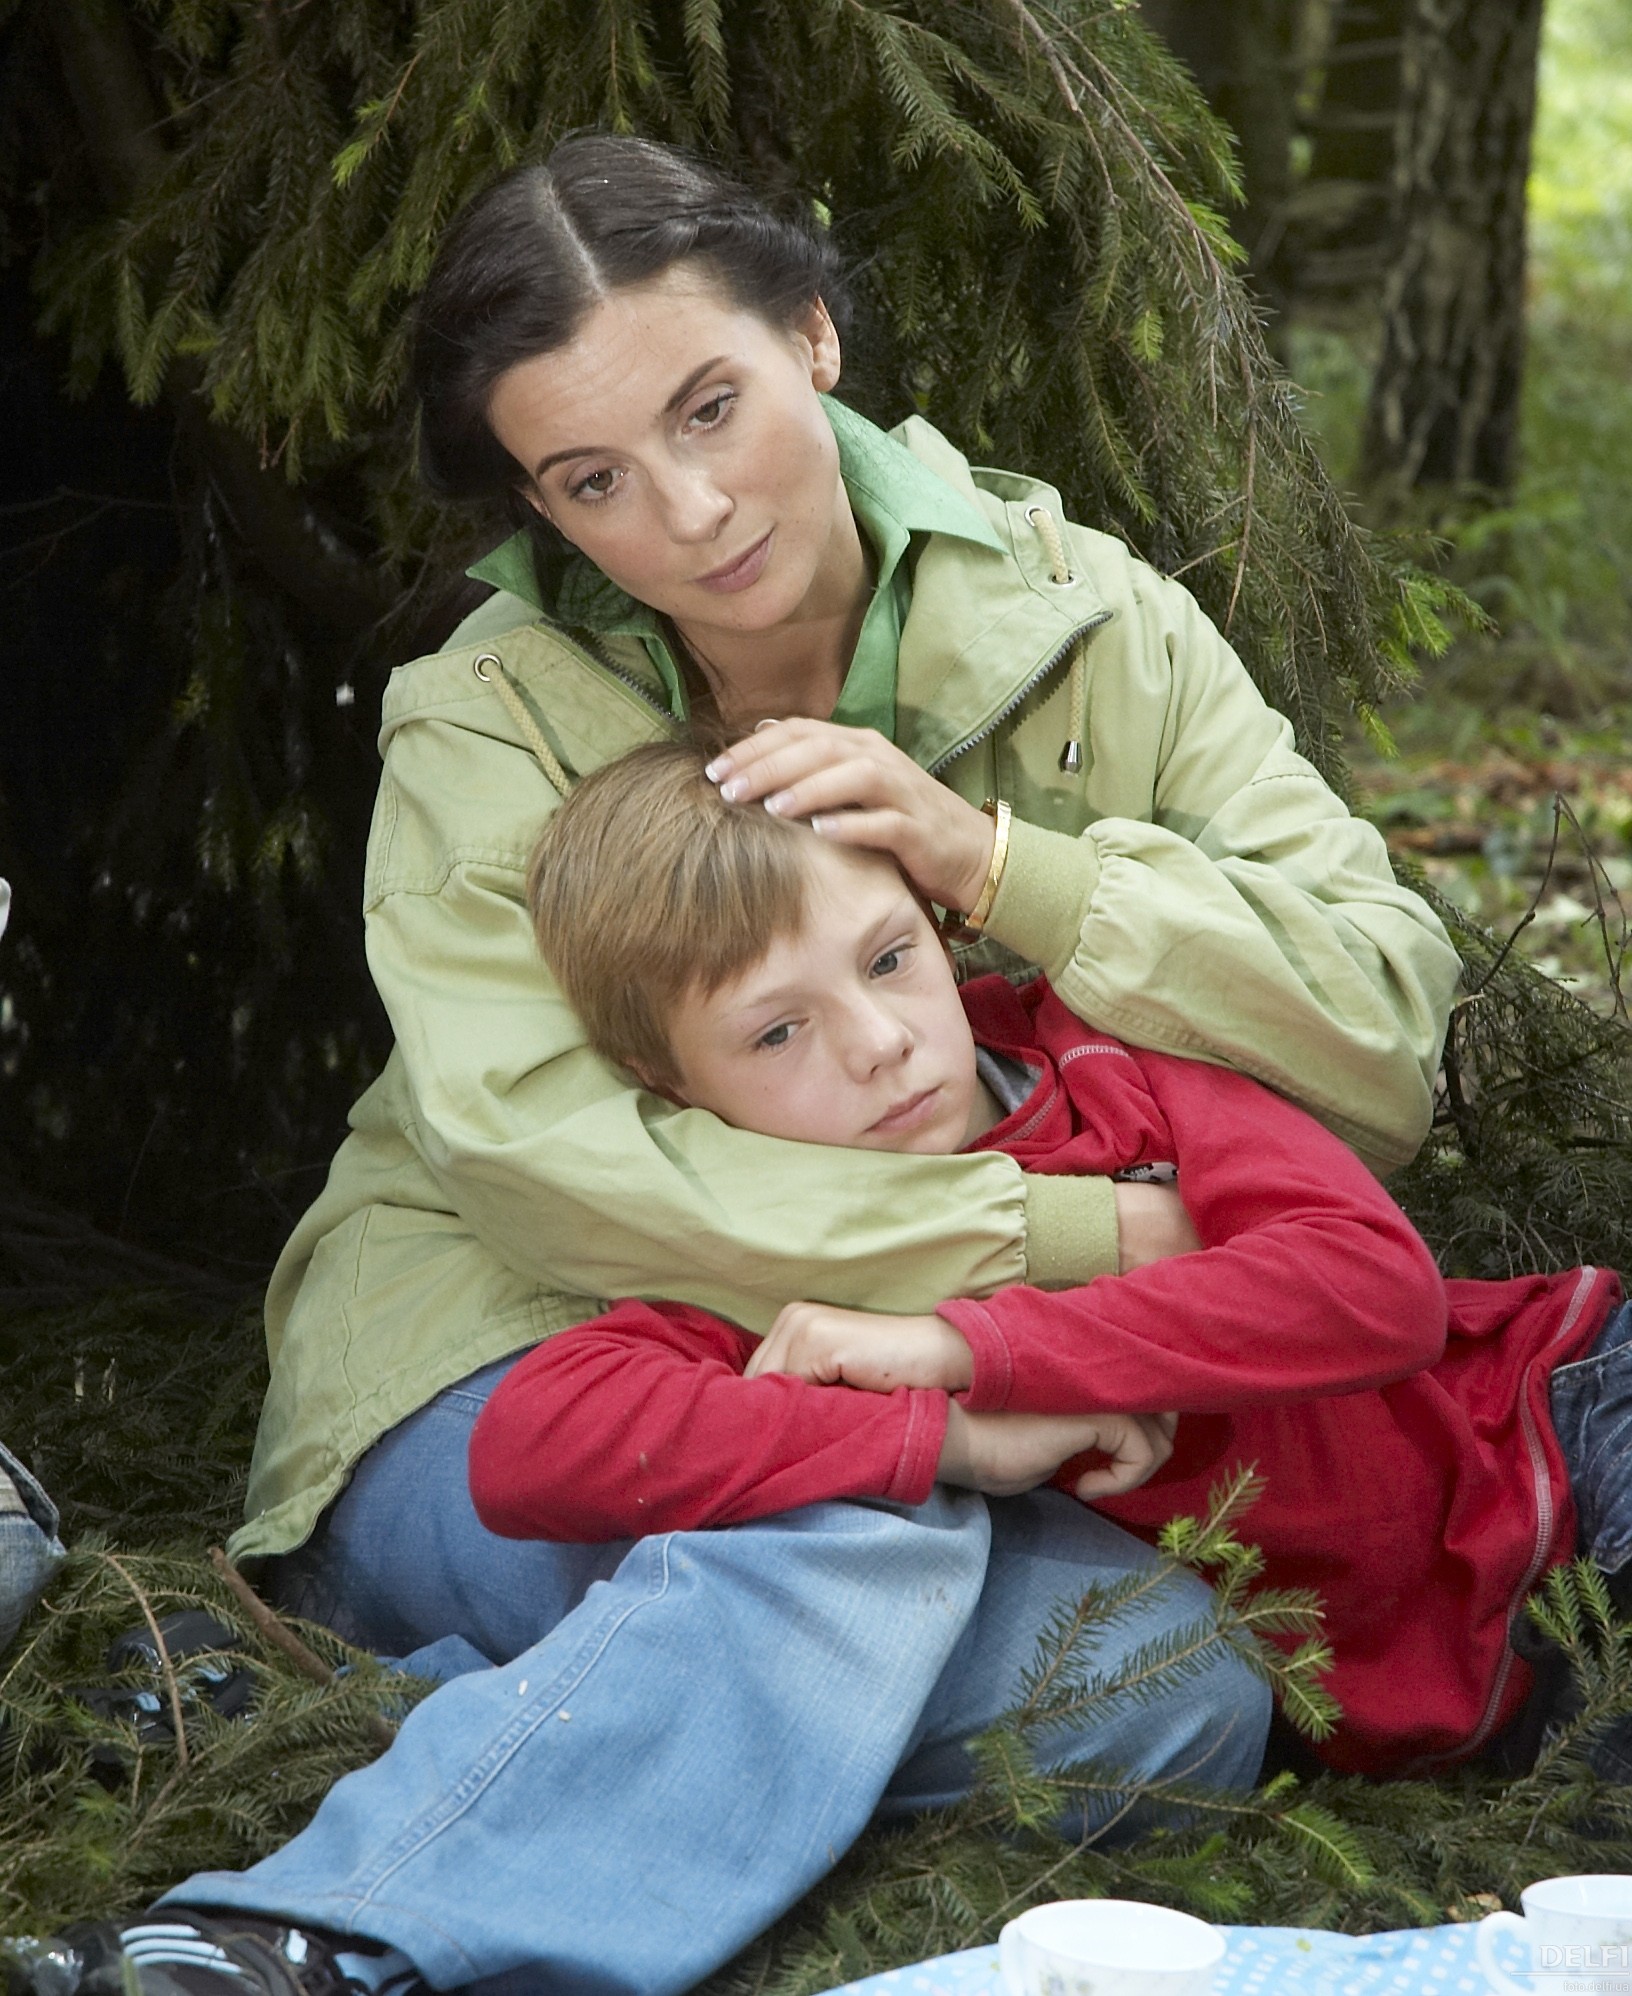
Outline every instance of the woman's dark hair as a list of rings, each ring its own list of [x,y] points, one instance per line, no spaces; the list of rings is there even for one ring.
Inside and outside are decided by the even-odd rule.
[[[679,262],[701,263],[713,272],[735,302],[779,326],[792,326],[818,296],[839,322],[843,304],[837,253],[816,229],[777,217],[725,173],[677,148],[633,138],[588,133],[561,142],[545,165],[516,170],[474,199],[454,220],[437,254],[417,310],[410,375],[420,408],[422,470],[434,490],[449,498],[515,498],[519,469],[492,434],[487,411],[494,385],[510,367],[568,344],[593,306],[616,288],[652,279]]]

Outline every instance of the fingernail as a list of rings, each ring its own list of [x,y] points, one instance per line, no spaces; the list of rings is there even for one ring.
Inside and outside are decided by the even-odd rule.
[[[781,815],[791,810],[794,802],[793,792],[789,791],[780,791],[765,798],[765,809],[773,815]]]
[[[731,765],[729,758],[721,755],[705,765],[704,773],[706,778],[712,782],[719,783],[721,779],[730,773]]]
[[[753,732],[758,732],[779,724],[780,717],[771,716],[762,719],[755,723]]]

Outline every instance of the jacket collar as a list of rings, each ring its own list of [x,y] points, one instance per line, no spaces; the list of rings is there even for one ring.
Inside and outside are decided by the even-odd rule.
[[[1062,664],[1078,638],[1110,615],[1077,546],[1069,581],[1057,583],[1033,514],[1046,511],[1063,533],[1066,515],[1057,491],[1041,481],[999,470],[975,469],[929,424],[913,416],[892,434],[950,486],[979,503],[998,540],[997,548],[969,547],[933,535],[917,560],[911,612],[903,629],[898,671],[896,744],[931,772],[997,726],[1052,669]]]

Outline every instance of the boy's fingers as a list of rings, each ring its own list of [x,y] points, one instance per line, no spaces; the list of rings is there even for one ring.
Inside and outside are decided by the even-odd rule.
[[[797,1303],[784,1306],[750,1357],[745,1368],[745,1376],[759,1376],[766,1373],[789,1370],[786,1361],[790,1337],[807,1305]]]
[[[1089,1501],[1094,1498],[1124,1494],[1139,1487],[1148,1477],[1148,1472],[1143,1470],[1133,1471],[1127,1465],[1114,1464],[1084,1472],[1075,1485],[1074,1493],[1080,1501]]]

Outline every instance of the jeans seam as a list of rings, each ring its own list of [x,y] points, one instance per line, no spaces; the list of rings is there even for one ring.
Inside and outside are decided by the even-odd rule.
[[[349,1902],[360,1910],[381,1903],[377,1895],[393,1874],[404,1867],[464,1814],[514,1757],[517,1751],[584,1681],[628,1618],[666,1593],[670,1582],[670,1536],[644,1542],[656,1559],[656,1567],[644,1595],[618,1610],[588,1636],[569,1663],[536,1694],[450,1791],[430,1810],[425,1811],[381,1858],[371,1879]],[[518,1670],[524,1659],[495,1668]],[[462,1960],[471,1961],[462,1948],[449,1939]]]

